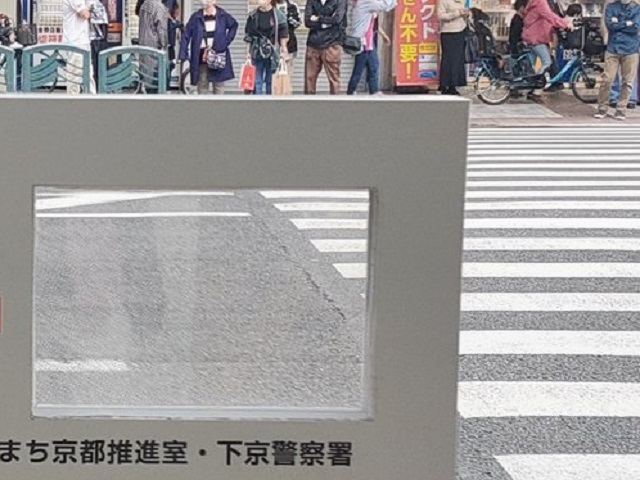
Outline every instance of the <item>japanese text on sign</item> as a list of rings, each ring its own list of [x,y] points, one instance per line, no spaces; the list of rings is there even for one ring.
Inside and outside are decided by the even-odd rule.
[[[396,12],[396,58],[397,84],[401,86],[427,84],[437,82],[439,54],[438,23],[436,11],[436,0],[399,0]]]
[[[0,440],[0,465],[24,462],[34,464],[77,465],[189,465],[188,442],[179,440],[161,441],[149,439],[141,440],[76,440],[62,439],[50,441],[28,440]],[[352,466],[353,447],[352,443],[343,441],[321,442],[313,440],[305,442],[286,440],[262,441],[221,440],[217,442],[220,461],[223,465],[258,466],[342,467]],[[204,447],[197,451],[199,457],[206,457],[209,452]]]
[[[270,442],[257,441],[253,442],[231,441],[219,441],[217,444],[226,448],[226,465],[230,466],[236,462],[240,462],[252,466],[268,465],[279,466],[331,466],[335,467],[342,466],[347,467],[351,466],[352,454],[352,442],[331,442],[327,444],[314,441],[300,442],[278,440]]]
[[[174,440],[161,442],[154,440],[84,440],[80,441],[74,440],[62,439],[49,442],[33,440],[22,442],[14,440],[0,440],[0,464],[13,463],[24,461],[36,464],[46,462],[56,464],[90,464],[94,465],[103,464],[110,465],[143,464],[187,464],[187,442]]]

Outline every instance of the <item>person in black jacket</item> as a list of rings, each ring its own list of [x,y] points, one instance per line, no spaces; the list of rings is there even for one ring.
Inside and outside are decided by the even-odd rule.
[[[347,5],[347,0],[308,0],[305,11],[305,24],[309,31],[305,61],[305,94],[315,94],[318,76],[324,66],[329,81],[330,92],[333,96],[340,92],[340,71],[342,55],[342,46],[346,37]]]
[[[523,42],[522,37],[523,27],[524,23],[523,21],[524,11],[527,4],[527,0],[516,0],[514,7],[516,12],[512,17],[509,30],[509,52],[513,55],[518,53],[519,49],[519,45]]]
[[[295,32],[296,29],[300,27],[301,21],[298,5],[288,0],[277,0],[276,8],[286,15],[289,32],[289,38],[287,47],[288,53],[287,67],[289,76],[292,77],[295,58],[297,57],[298,47],[297,38]]]

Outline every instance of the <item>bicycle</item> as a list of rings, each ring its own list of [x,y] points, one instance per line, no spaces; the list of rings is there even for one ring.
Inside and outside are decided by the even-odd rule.
[[[476,72],[475,79],[475,94],[484,104],[497,105],[505,103],[510,97],[512,93],[524,90],[531,92],[535,90],[544,88],[548,83],[544,73],[536,73],[533,68],[532,60],[534,56],[530,48],[523,45],[516,54],[505,58],[497,54],[482,55],[480,59],[480,66]],[[577,99],[588,104],[596,103],[599,90],[600,79],[603,69],[593,61],[591,56],[584,53],[584,27],[580,26],[578,33],[582,39],[580,48],[573,43],[568,43],[566,49],[573,52],[561,70],[549,80],[549,84],[561,83],[567,75],[572,92]],[[560,38],[566,40],[567,32],[561,33]]]

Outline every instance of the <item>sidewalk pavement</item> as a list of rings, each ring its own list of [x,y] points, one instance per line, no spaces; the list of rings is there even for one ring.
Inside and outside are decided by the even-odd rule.
[[[496,106],[484,104],[477,99],[469,87],[466,92],[461,90],[472,102],[470,125],[477,127],[484,126],[533,126],[615,124],[640,124],[640,107],[627,111],[627,119],[623,122],[609,117],[605,119],[599,120],[592,118],[597,109],[597,105],[584,104],[574,97],[570,90],[566,89],[556,93],[543,93],[540,98],[533,101],[524,99],[510,99],[505,104]]]

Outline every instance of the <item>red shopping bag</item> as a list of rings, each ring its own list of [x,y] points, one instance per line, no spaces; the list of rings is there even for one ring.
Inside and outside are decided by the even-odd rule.
[[[241,72],[240,79],[240,89],[246,91],[253,91],[255,86],[256,70],[254,66],[248,61],[244,65]]]

